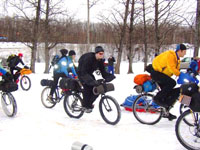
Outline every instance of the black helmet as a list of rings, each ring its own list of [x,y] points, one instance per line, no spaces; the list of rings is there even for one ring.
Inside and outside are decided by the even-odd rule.
[[[95,49],[95,53],[104,52],[104,50],[101,46],[97,46]]]
[[[68,50],[66,49],[61,49],[60,52],[63,56],[66,56],[68,54]]]
[[[76,54],[74,50],[70,50],[69,52],[69,56],[76,55]]]

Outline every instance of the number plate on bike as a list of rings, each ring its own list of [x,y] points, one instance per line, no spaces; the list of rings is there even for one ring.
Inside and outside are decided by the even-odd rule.
[[[188,106],[189,106],[191,101],[191,97],[190,96],[182,95],[181,95],[179,99],[180,103],[185,105]]]

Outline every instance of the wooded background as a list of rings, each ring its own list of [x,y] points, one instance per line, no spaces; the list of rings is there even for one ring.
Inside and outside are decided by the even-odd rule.
[[[101,14],[97,16],[100,21],[95,23],[90,20],[90,10],[97,6],[102,0],[87,0],[87,12],[85,12],[87,16],[87,21],[83,22],[77,19],[67,11],[64,4],[64,0],[53,0],[2,0],[6,11],[11,7],[15,15],[11,16],[0,16],[0,36],[6,37],[7,39],[1,41],[14,42],[21,42],[28,46],[31,50],[31,68],[34,73],[35,69],[35,62],[38,61],[37,56],[37,52],[39,43],[44,43],[45,59],[46,66],[44,72],[47,73],[48,71],[50,56],[50,50],[54,48],[57,45],[63,43],[68,43],[85,44],[82,50],[82,53],[87,52],[91,50],[91,45],[100,44],[109,44],[113,53],[117,53],[116,59],[117,61],[115,71],[116,73],[120,73],[120,63],[122,58],[122,54],[125,50],[129,61],[129,65],[128,74],[133,72],[132,64],[135,53],[140,50],[144,53],[144,67],[146,66],[150,55],[155,54],[159,54],[163,49],[167,45],[182,43],[189,43],[194,45],[194,56],[199,56],[199,34],[200,4],[200,0],[196,0],[195,2],[196,9],[189,9],[191,4],[186,0],[116,0],[118,3],[117,7],[110,9],[110,13],[106,15]],[[139,44],[141,47],[135,46]]]

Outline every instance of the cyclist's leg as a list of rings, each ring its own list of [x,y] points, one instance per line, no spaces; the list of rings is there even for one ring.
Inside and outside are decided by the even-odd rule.
[[[60,74],[59,73],[55,73],[53,77],[53,82],[51,88],[50,95],[53,96],[53,92],[54,93],[58,83],[59,77],[60,79]]]
[[[166,98],[167,96],[175,86],[176,85],[176,81],[170,77],[162,73],[155,71],[152,74],[152,79],[158,83],[161,87],[161,92],[160,90],[154,98],[158,100],[165,100],[162,98]]]
[[[83,99],[82,106],[88,108],[93,108],[92,103],[93,105],[93,103],[96,99],[98,96],[99,95],[94,95],[93,92],[93,87],[91,86],[89,86],[85,84],[83,84],[84,89],[83,94]]]

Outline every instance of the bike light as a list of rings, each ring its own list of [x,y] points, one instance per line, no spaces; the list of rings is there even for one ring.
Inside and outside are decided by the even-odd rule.
[[[64,61],[63,61],[60,63],[64,66],[66,66],[68,64]]]
[[[73,63],[70,63],[69,66],[71,69],[73,67]]]
[[[189,83],[189,80],[188,79],[184,79],[185,84],[186,83]]]
[[[54,65],[54,68],[57,69],[58,69],[58,65]]]

